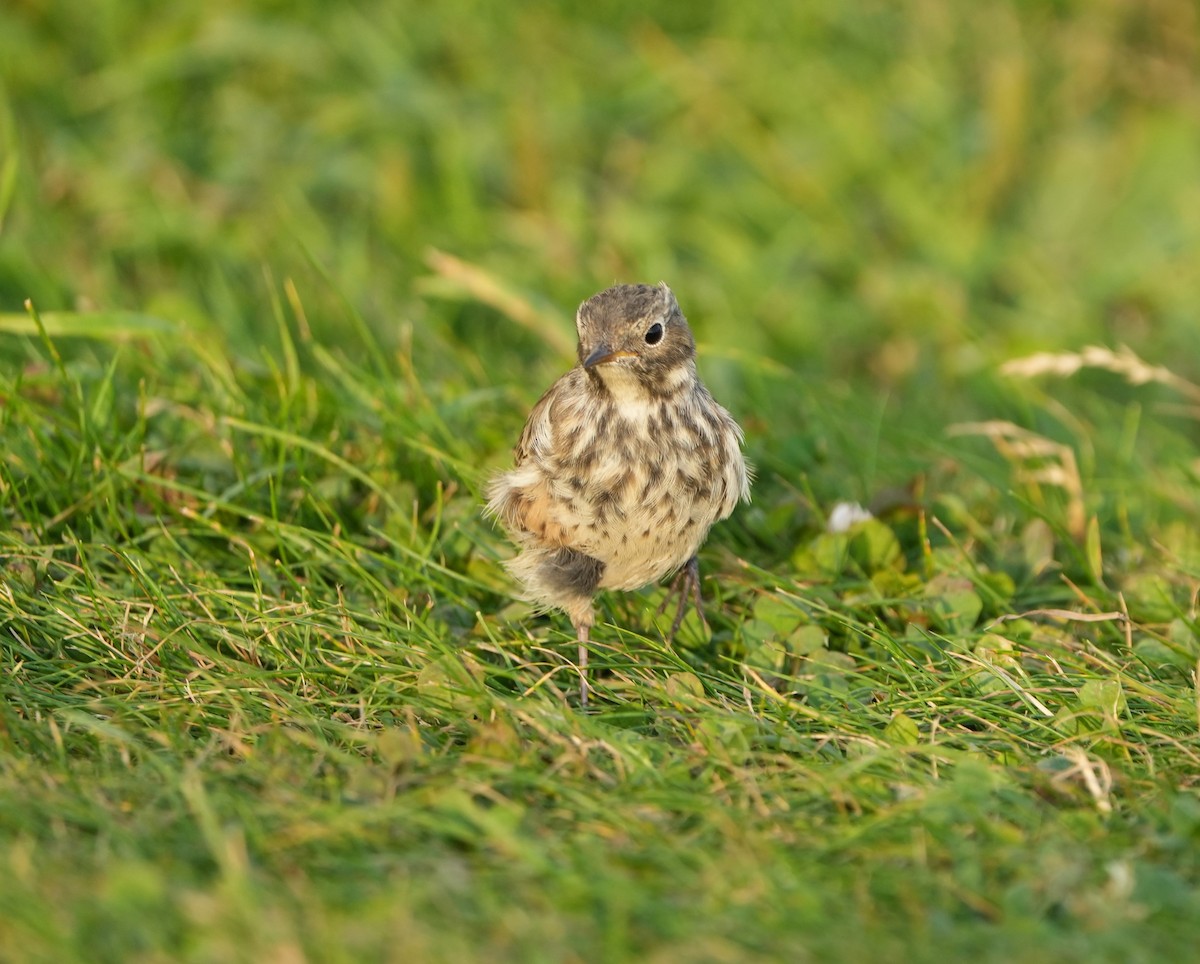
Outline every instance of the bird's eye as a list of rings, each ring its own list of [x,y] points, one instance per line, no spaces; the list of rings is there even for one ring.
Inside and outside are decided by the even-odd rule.
[[[654,345],[658,343],[662,340],[664,332],[663,324],[655,322],[647,331],[645,335],[645,340],[647,344]]]

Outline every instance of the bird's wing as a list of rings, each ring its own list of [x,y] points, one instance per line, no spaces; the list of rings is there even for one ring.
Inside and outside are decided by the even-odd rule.
[[[519,467],[530,458],[550,453],[554,447],[554,410],[557,402],[569,389],[577,370],[573,369],[554,383],[537,402],[530,413],[514,451],[514,466]]]
[[[552,386],[533,407],[514,451],[514,468],[495,477],[489,485],[487,510],[517,539],[543,548],[565,546],[567,538],[559,501],[552,495],[552,479],[547,468],[555,463],[556,432],[563,403],[573,391],[572,373],[567,373]]]

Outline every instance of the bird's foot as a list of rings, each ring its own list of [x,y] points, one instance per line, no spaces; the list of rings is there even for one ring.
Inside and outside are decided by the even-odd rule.
[[[692,556],[677,573],[671,584],[667,594],[656,611],[655,616],[662,615],[672,597],[679,596],[675,615],[666,638],[668,645],[672,642],[686,614],[689,601],[694,602],[695,610],[706,632],[709,628],[703,612],[700,590],[699,564],[697,556]]]

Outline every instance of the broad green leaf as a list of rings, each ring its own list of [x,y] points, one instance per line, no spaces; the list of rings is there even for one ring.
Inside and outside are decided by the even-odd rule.
[[[700,678],[693,673],[684,671],[670,674],[667,678],[665,688],[667,695],[673,698],[688,697],[702,698],[704,694],[704,688]]]
[[[903,712],[897,712],[891,719],[884,729],[884,737],[893,744],[905,746],[913,746],[918,744],[920,739],[920,731],[917,722]]]
[[[968,579],[948,573],[941,573],[927,583],[925,592],[930,604],[930,610],[935,623],[947,633],[958,634],[966,633],[974,627],[983,609],[982,601]]]
[[[793,562],[801,575],[812,574],[835,576],[844,572],[849,556],[849,536],[844,533],[822,533],[795,555]]]
[[[772,594],[761,596],[756,602],[754,608],[754,621],[770,625],[781,636],[786,636],[805,620],[805,614],[792,602],[780,596]]]
[[[1078,691],[1078,696],[1081,706],[1098,709],[1108,717],[1115,719],[1127,707],[1121,682],[1117,679],[1100,680],[1092,679],[1083,684]]]
[[[776,629],[771,623],[756,619],[750,619],[741,624],[739,632],[748,649],[776,639],[778,635]]]
[[[748,647],[744,659],[745,664],[755,669],[769,673],[778,673],[784,669],[784,662],[788,657],[788,652],[783,643],[773,638]]]
[[[884,569],[903,568],[904,562],[903,553],[899,542],[891,528],[878,519],[869,519],[858,523],[850,530],[851,538],[851,554],[866,574],[870,574]]]
[[[788,636],[786,643],[787,651],[793,655],[806,656],[825,650],[828,642],[828,635],[822,627],[814,624],[810,624],[799,627]]]

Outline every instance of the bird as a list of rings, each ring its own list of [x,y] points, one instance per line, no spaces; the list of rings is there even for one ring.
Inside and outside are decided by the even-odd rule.
[[[739,501],[749,501],[752,475],[742,452],[744,433],[729,412],[716,401],[697,375],[695,339],[670,287],[662,284],[616,284],[583,301],[576,314],[578,363],[555,382],[533,407],[514,450],[514,468],[495,475],[486,486],[486,512],[498,521],[520,551],[504,565],[522,586],[525,598],[543,610],[558,609],[567,615],[577,636],[581,707],[588,707],[588,646],[595,621],[594,598],[601,590],[632,591],[676,574],[659,613],[676,594],[679,602],[667,640],[672,642],[691,598],[702,621],[697,553],[713,524],[730,516]]]

